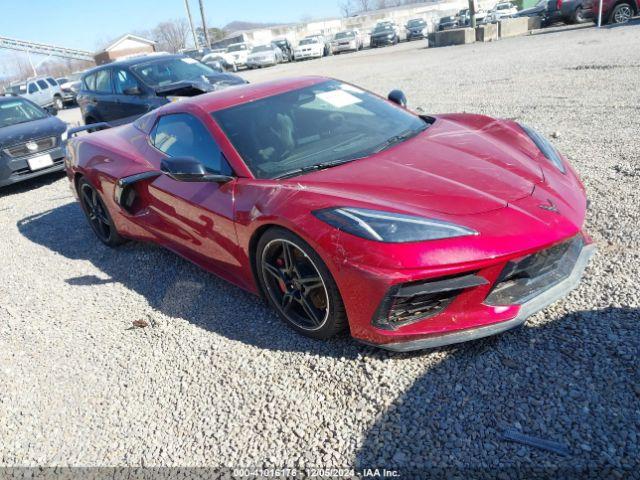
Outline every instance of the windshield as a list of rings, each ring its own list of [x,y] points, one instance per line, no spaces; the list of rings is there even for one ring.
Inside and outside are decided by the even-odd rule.
[[[182,81],[195,81],[202,80],[205,76],[217,74],[209,67],[189,57],[181,57],[161,60],[134,66],[131,69],[142,78],[146,84],[152,87],[163,86]]]
[[[254,47],[251,51],[251,53],[268,52],[272,51],[275,48],[271,45],[261,45],[263,46],[258,46]]]
[[[309,39],[304,39],[301,41],[299,43],[300,46],[304,45],[308,45],[320,43],[319,42],[317,39],[313,38]]]
[[[22,99],[15,99],[15,100],[0,102],[0,128],[8,126],[40,119],[47,117],[47,113],[31,103]]]
[[[227,48],[227,52],[235,52],[240,51],[247,50],[247,46],[244,44],[234,44],[236,45],[231,45]]]
[[[415,27],[425,25],[425,21],[421,19],[413,19],[415,20],[411,20],[408,22],[408,26],[413,27]]]
[[[335,35],[335,39],[340,40],[338,39],[351,38],[355,36],[356,35],[352,32],[340,32]]]
[[[330,80],[308,87],[261,99],[212,113],[214,117],[256,178],[275,178],[292,174],[301,169],[306,169],[323,164],[349,161],[369,155],[418,133],[428,126],[423,120],[392,104],[360,89],[334,80]]]
[[[392,27],[390,25],[386,24],[375,26],[374,33],[387,31],[392,30]]]

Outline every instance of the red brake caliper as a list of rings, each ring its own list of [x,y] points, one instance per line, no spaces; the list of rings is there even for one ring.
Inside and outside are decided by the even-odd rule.
[[[277,281],[280,288],[283,293],[286,293],[286,286],[283,280],[281,279]],[[282,268],[284,265],[284,260],[281,258],[277,258],[276,261],[276,265],[280,268]]]

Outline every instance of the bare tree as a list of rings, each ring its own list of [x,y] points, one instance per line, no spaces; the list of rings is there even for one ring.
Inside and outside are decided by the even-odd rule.
[[[369,11],[372,9],[373,5],[373,0],[358,0],[357,3],[359,7],[360,11],[365,12]]]
[[[353,4],[352,0],[343,0],[338,3],[338,6],[343,17],[347,17],[351,16],[354,12],[355,8]]]
[[[176,19],[169,21],[163,22],[159,24],[153,29],[152,33],[154,40],[158,42],[158,46],[160,50],[165,50],[174,53],[186,47],[189,33],[189,26],[185,19]]]

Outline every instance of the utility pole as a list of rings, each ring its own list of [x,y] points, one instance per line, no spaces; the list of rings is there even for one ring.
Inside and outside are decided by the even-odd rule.
[[[190,27],[194,40],[194,45],[195,49],[199,49],[199,42],[194,28],[193,21],[192,17],[188,0],[184,0],[185,2],[185,6],[189,22]]]
[[[603,4],[603,0],[600,0],[599,3],[598,13],[597,20],[596,24],[599,29],[602,25],[602,18]]]
[[[206,43],[206,48],[210,48],[211,46],[209,35],[206,24],[204,8],[203,0],[199,0],[199,4],[202,22],[202,26]]]
[[[474,29],[476,28],[476,19],[477,1],[475,0],[468,0],[469,9],[470,21],[470,27]]]

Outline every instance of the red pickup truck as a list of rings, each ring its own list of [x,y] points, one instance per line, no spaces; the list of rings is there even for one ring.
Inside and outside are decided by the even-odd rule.
[[[598,22],[600,3],[602,1],[602,24],[611,23],[626,23],[634,16],[639,14],[640,10],[640,0],[590,0],[586,0],[583,6],[586,12],[591,11],[596,25]]]

